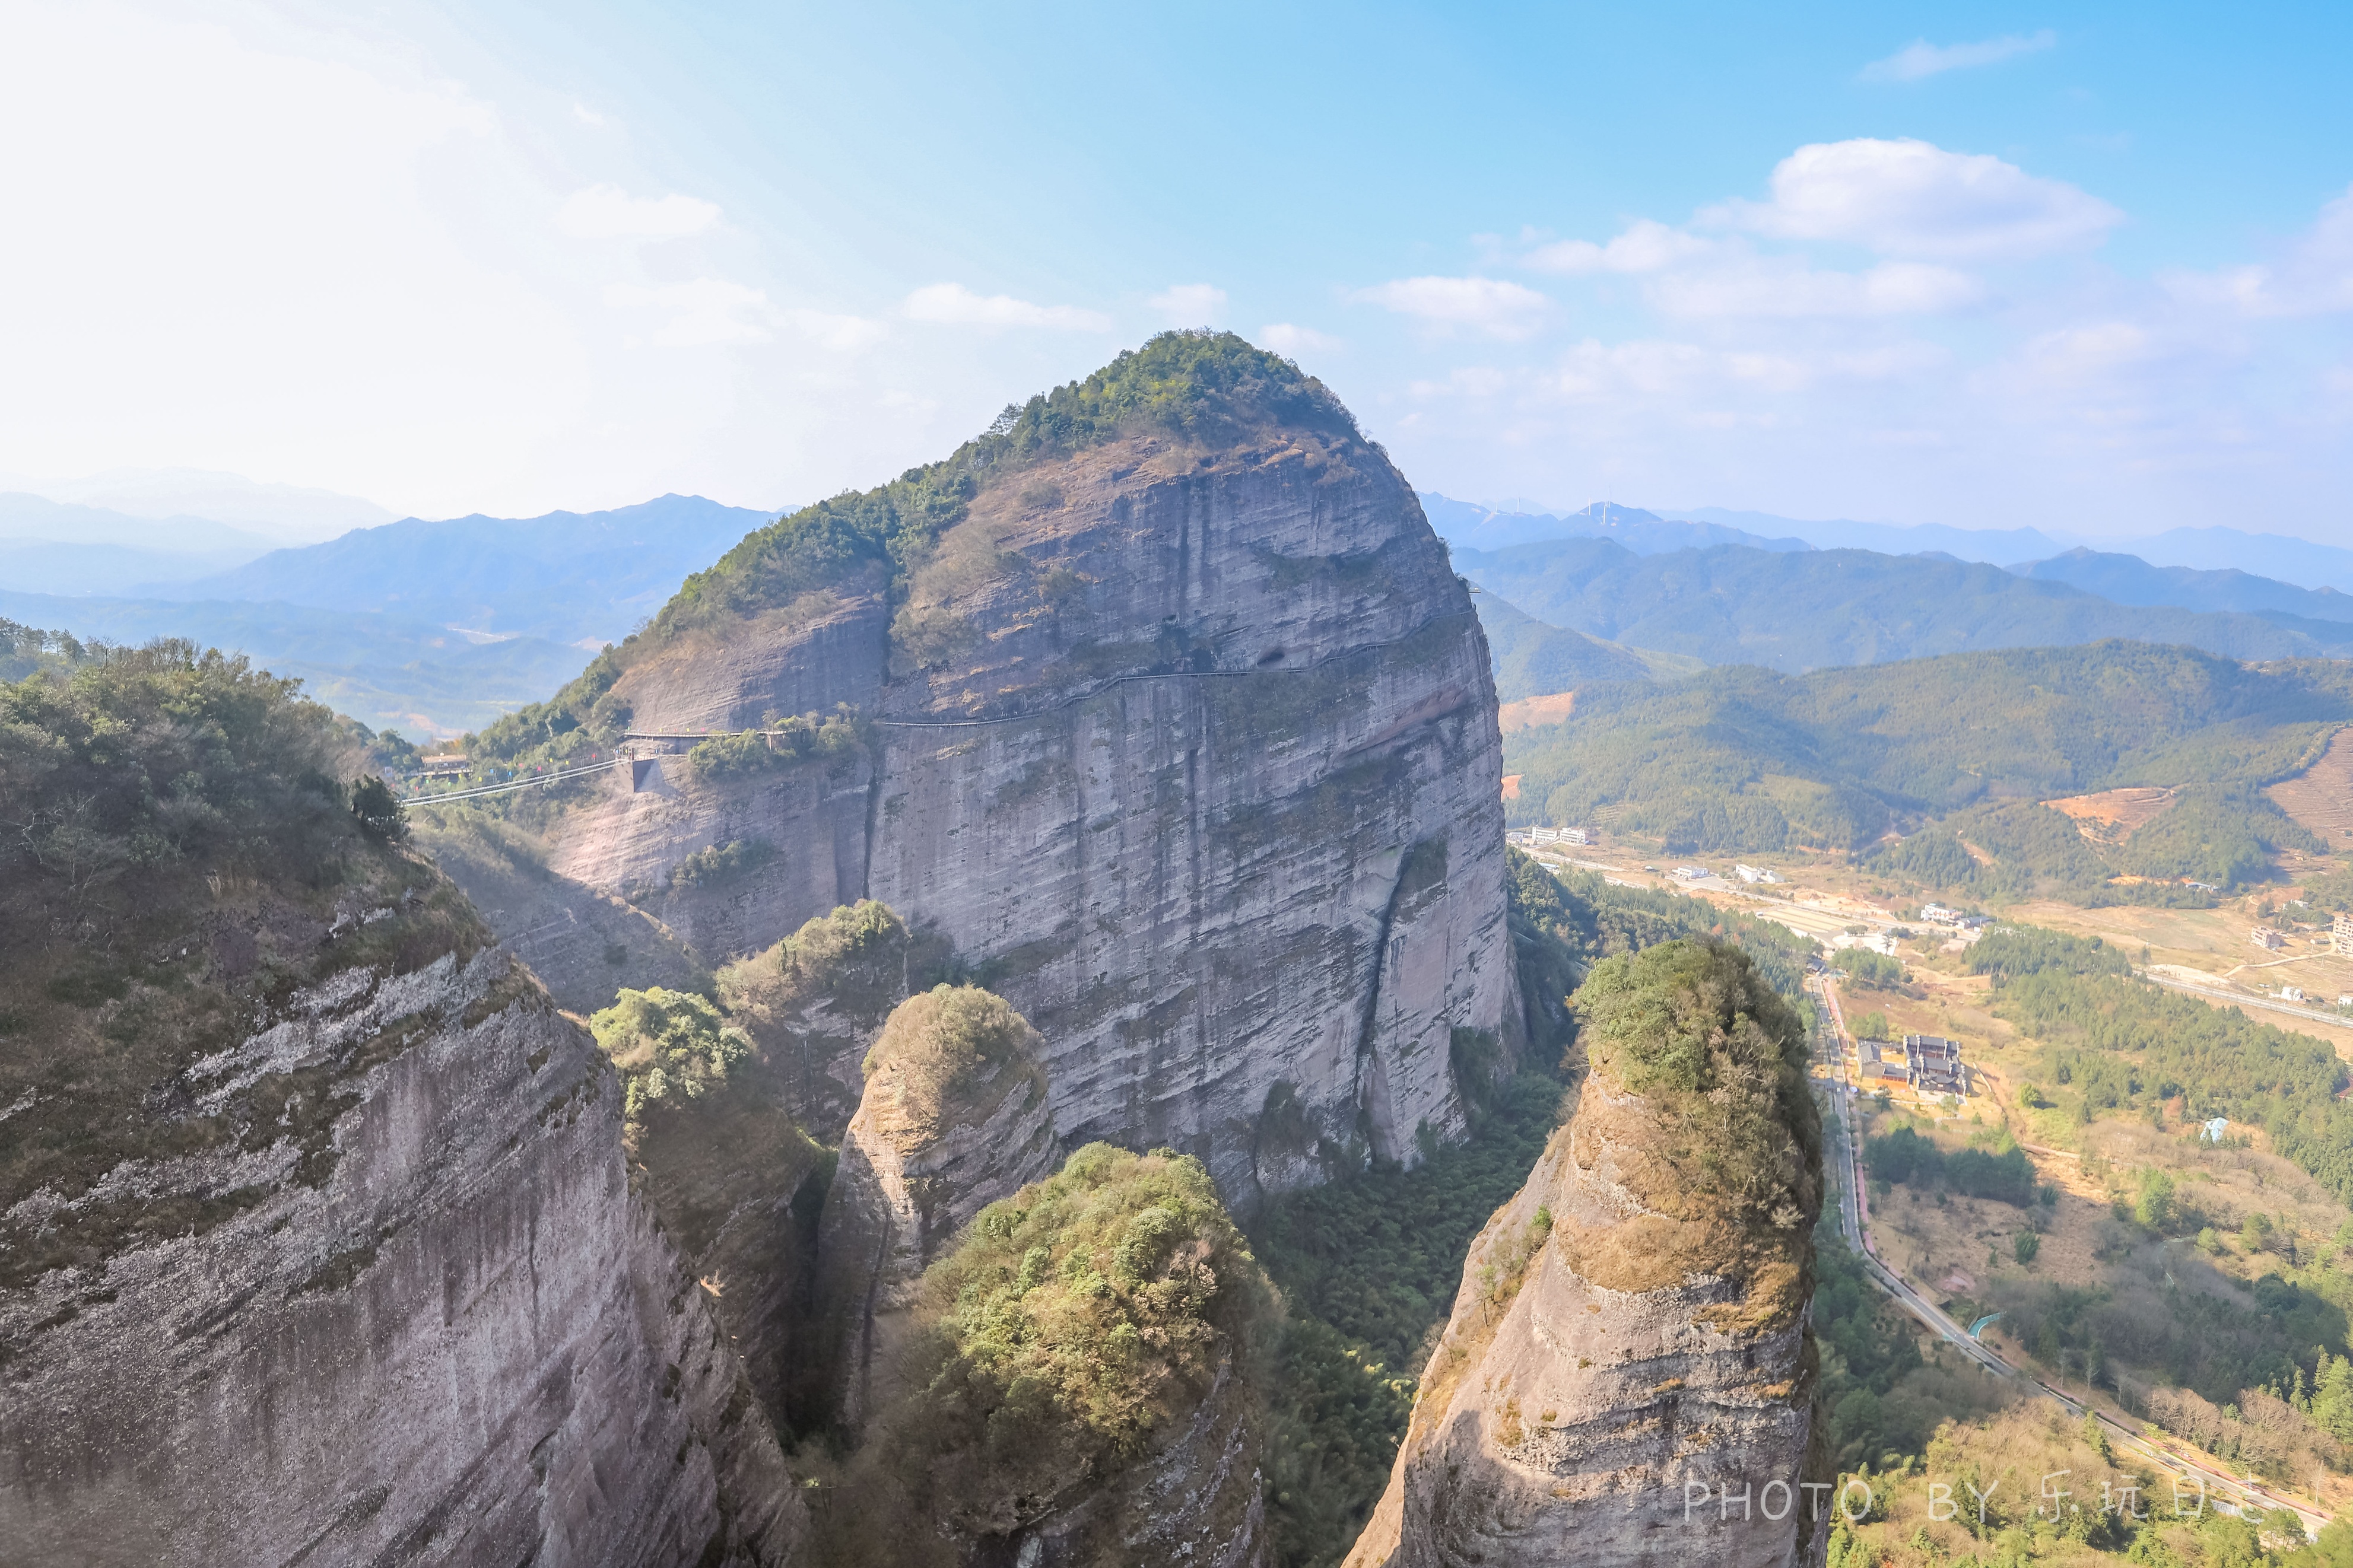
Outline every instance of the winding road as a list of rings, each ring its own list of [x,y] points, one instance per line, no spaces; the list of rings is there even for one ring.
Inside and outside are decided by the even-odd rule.
[[[1843,1049],[1825,1089],[1834,1109],[1825,1163],[1835,1172],[1841,1231],[1851,1251],[1861,1260],[1867,1277],[1926,1327],[1990,1374],[2021,1380],[2078,1417],[2092,1408],[2018,1368],[1983,1343],[1876,1257],[1868,1237],[1868,1195],[1852,1122],[1853,1085],[1846,1081]],[[2308,1538],[2316,1538],[2327,1515],[2259,1484],[2158,1445],[2104,1413],[2096,1414],[2112,1444],[2200,1486],[2226,1511],[2286,1512],[2297,1518]],[[1821,975],[1808,978],[1808,988],[1821,996],[1841,1048],[1848,1035],[1835,984]]]

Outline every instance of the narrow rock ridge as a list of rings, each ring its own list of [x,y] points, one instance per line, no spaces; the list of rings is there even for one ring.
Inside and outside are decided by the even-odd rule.
[[[1711,1158],[1673,1104],[1623,1089],[1605,1064],[1585,1079],[1570,1121],[1556,1132],[1524,1188],[1493,1217],[1473,1244],[1445,1335],[1431,1359],[1388,1489],[1348,1560],[1348,1568],[1426,1568],[1478,1563],[1597,1565],[1707,1562],[1761,1568],[1805,1562],[1827,1528],[1828,1492],[1805,1486],[1826,1479],[1810,1445],[1818,1367],[1805,1306],[1818,1170],[1795,1186],[1804,1215],[1744,1237],[1737,1215],[1714,1215],[1694,1175]],[[1801,1163],[1811,1135],[1802,1125],[1776,1139]]]
[[[904,1001],[893,1013],[867,1062],[865,1096],[845,1135],[819,1232],[821,1329],[832,1355],[843,1423],[854,1428],[868,1407],[870,1378],[878,1353],[885,1352],[929,1266],[982,1207],[1051,1173],[1060,1163],[1036,1032],[1001,1000],[977,988],[941,986]]]
[[[1042,1032],[1055,1124],[1068,1145],[1096,1138],[1198,1153],[1240,1208],[1366,1152],[1408,1163],[1464,1126],[1451,1062],[1460,1030],[1494,1037],[1509,1060],[1523,1033],[1504,925],[1500,750],[1487,649],[1467,595],[1408,486],[1378,447],[1337,426],[1265,428],[1217,447],[1144,429],[987,479],[895,600],[880,577],[852,578],[721,632],[692,629],[633,662],[596,705],[642,731],[690,732],[848,706],[865,716],[863,752],[724,777],[665,756],[639,792],[619,773],[552,829],[548,888],[577,907],[573,917],[532,916],[565,932],[628,892],[706,966],[767,944],[836,905],[870,896],[950,943]],[[567,1005],[593,1009],[638,977],[638,948],[615,942],[612,964],[577,942],[537,961]],[[773,847],[774,860],[726,886],[680,886],[673,873],[690,854],[740,842]],[[1258,1123],[1271,1100],[1288,1107],[1293,1134],[1268,1144]]]
[[[158,1203],[251,1200],[209,1229],[42,1275],[28,1289],[0,1294],[0,1342],[30,1347],[0,1373],[0,1539],[25,1560],[94,1563],[425,1561],[507,1568],[514,1564],[783,1563],[796,1552],[807,1517],[736,1360],[646,1208],[627,1191],[617,1081],[599,1053],[505,954],[490,949],[461,966],[451,954],[405,976],[352,969],[296,997],[277,1020],[193,1069],[193,1093],[271,1072],[326,1067],[340,1076],[320,1092],[352,1099],[335,1121],[324,1170],[287,1144],[121,1166],[100,1185],[109,1194],[137,1186]]]

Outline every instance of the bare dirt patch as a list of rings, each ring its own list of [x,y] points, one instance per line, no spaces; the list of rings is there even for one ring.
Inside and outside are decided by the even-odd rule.
[[[1521,795],[1519,787],[1523,774],[1504,775],[1502,781],[1501,798],[1507,801],[1517,800]]]
[[[1521,730],[1560,723],[1570,717],[1577,694],[1574,690],[1526,698],[1501,705],[1497,710],[1501,731],[1509,734]]]
[[[2082,837],[2099,844],[2119,844],[2167,810],[2178,797],[2171,788],[2127,787],[2049,801],[2042,804],[2073,819]]]
[[[2266,789],[2266,795],[2286,815],[2335,847],[2353,843],[2353,728],[2338,731],[2321,757],[2303,773]]]

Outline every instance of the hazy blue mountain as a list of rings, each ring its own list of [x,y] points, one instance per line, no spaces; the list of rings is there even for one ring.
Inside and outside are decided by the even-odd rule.
[[[270,550],[277,542],[252,531],[195,516],[174,516],[161,519],[132,515],[98,506],[59,501],[27,492],[0,492],[0,542],[121,546],[174,555],[195,552],[237,553],[248,559]]]
[[[2255,533],[2223,526],[2179,528],[2147,537],[2105,542],[2112,550],[2127,551],[2156,565],[2188,567],[2206,571],[2240,571],[2308,588],[2330,587],[2353,594],[2353,550],[2278,534]]]
[[[1577,539],[1529,543],[1489,552],[1456,546],[1453,563],[1469,580],[1542,621],[1632,647],[1690,655],[1712,664],[1755,663],[1789,673],[1988,648],[2072,646],[2111,637],[2192,647],[2230,658],[2353,656],[2353,627],[2325,622],[2118,605],[2065,584],[2019,577],[1996,566],[1852,550],[1771,552],[1730,545],[1641,557],[1609,539]]]
[[[255,557],[254,550],[177,552],[108,543],[25,542],[0,538],[0,590],[59,595],[119,595],[130,584],[155,582],[184,582],[229,570]]]
[[[233,571],[190,583],[150,588],[147,596],[283,602],[338,610],[379,612],[432,625],[539,637],[593,647],[619,639],[669,599],[688,574],[707,566],[776,513],[730,507],[700,497],[670,495],[638,505],[584,514],[562,510],[522,521],[474,516],[443,521],[409,520],[352,531],[324,543],[276,551]]]
[[[1594,682],[1676,677],[1701,668],[1698,661],[1628,647],[1538,621],[1493,593],[1474,588],[1472,602],[1488,641],[1498,695],[1502,701],[1576,689]]]
[[[1488,550],[1546,540],[1570,538],[1607,538],[1641,555],[1725,543],[1774,551],[1796,551],[1810,548],[1802,539],[1771,538],[1711,523],[1669,521],[1649,511],[1611,502],[1597,502],[1577,511],[1563,513],[1506,511],[1425,491],[1419,498],[1434,530],[1450,543]]]
[[[558,689],[586,667],[590,652],[529,636],[483,643],[432,624],[396,617],[282,604],[77,597],[0,592],[0,617],[39,628],[69,631],[81,639],[138,645],[158,637],[180,637],[248,656],[258,667],[304,681],[308,694],[375,728],[392,728],[414,737],[472,730]]]
[[[2074,540],[2056,538],[2035,528],[1974,529],[1936,524],[1908,525],[1846,520],[1799,521],[1761,512],[1705,507],[1672,510],[1670,515],[1751,531],[1795,536],[1820,549],[1861,549],[1898,555],[1938,552],[1965,562],[2003,564],[2055,555]]]
[[[2353,595],[2329,587],[2308,589],[2236,569],[2203,570],[2183,566],[2156,566],[2133,554],[2101,552],[2080,547],[2058,556],[2011,569],[2028,577],[2066,583],[2121,604],[2138,605],[2171,605],[2198,610],[2279,615],[2326,622],[2353,622]]]
[[[182,468],[115,469],[74,480],[39,480],[0,476],[0,487],[143,519],[159,520],[195,517],[252,530],[277,544],[313,542],[352,529],[394,521],[396,514],[372,501],[321,489],[255,481],[235,473]]]

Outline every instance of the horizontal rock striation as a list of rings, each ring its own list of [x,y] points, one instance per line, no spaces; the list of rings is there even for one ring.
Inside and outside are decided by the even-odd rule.
[[[551,829],[551,870],[583,900],[632,893],[705,965],[766,944],[838,904],[877,898],[948,942],[1041,1031],[1056,1126],[1071,1145],[1093,1138],[1198,1152],[1234,1203],[1317,1179],[1328,1161],[1371,1152],[1405,1162],[1463,1127],[1451,1060],[1466,1038],[1508,1062],[1522,1032],[1504,927],[1500,751],[1487,650],[1469,598],[1402,477],[1321,390],[1270,359],[1314,413],[1252,414],[1213,437],[1144,423],[1017,463],[976,468],[955,519],[895,584],[881,567],[846,572],[828,589],[733,619],[693,618],[578,706],[592,722],[685,731],[849,706],[860,714],[859,752],[723,779],[665,757],[643,791],[617,773]],[[679,888],[676,869],[690,855],[755,839],[776,858],[741,882]],[[631,960],[552,971],[550,984],[572,1006],[595,1007],[636,977]],[[1284,1109],[1282,1136],[1260,1136],[1270,1102]],[[768,552],[791,556],[791,519]]]
[[[319,1147],[259,1128],[202,1154],[123,1163],[79,1200],[34,1194],[6,1219],[68,1228],[132,1191],[202,1218],[187,1234],[47,1272],[0,1298],[0,1535],[11,1559],[93,1563],[412,1562],[470,1564],[780,1563],[794,1553],[805,1514],[733,1356],[649,1214],[626,1186],[617,1080],[593,1046],[501,952],[450,954],[404,975],[354,967],[297,993],[237,1044],[195,1065],[174,1089],[197,1110],[235,1110],[239,1094],[291,1076],[340,1110]]]

